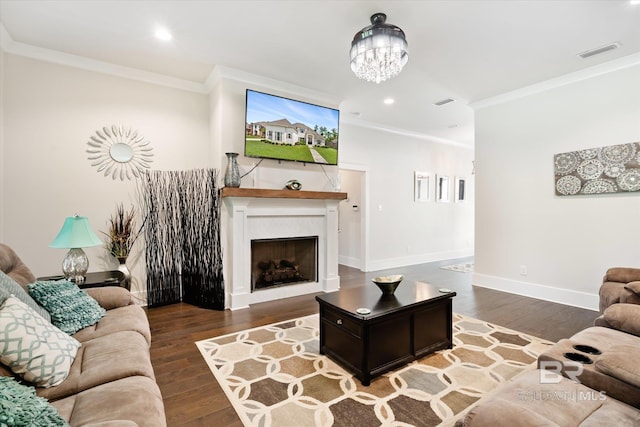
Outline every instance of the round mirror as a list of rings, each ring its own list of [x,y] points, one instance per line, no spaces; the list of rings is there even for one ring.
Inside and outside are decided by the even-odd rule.
[[[105,177],[110,176],[115,179],[120,176],[120,180],[138,178],[148,169],[153,156],[152,147],[137,131],[121,126],[112,125],[111,127],[105,126],[89,138],[87,152],[92,166],[97,167],[97,171],[103,173]]]
[[[117,143],[112,145],[109,152],[112,159],[117,162],[122,163],[126,163],[130,161],[133,157],[133,151],[132,147],[127,144],[123,143]]]

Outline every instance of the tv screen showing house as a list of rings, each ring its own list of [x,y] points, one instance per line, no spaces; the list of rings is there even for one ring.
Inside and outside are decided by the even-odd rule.
[[[338,161],[338,139],[339,110],[246,89],[245,145],[245,156],[252,157],[336,165]]]

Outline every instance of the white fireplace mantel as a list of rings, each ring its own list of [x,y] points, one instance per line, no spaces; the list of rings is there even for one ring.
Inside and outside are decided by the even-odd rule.
[[[245,188],[223,188],[222,196],[228,211],[227,240],[230,250],[226,252],[231,255],[231,270],[225,274],[226,306],[233,310],[248,307],[250,304],[312,293],[334,291],[339,289],[340,283],[338,272],[338,204],[348,197],[346,193],[335,192],[276,190]],[[302,237],[318,236],[318,281],[258,290],[252,293],[251,286],[251,240],[258,239]]]

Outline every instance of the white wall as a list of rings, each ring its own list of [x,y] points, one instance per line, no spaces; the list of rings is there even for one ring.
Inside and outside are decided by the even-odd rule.
[[[138,206],[135,181],[114,180],[99,173],[87,158],[87,140],[97,129],[114,124],[136,129],[149,140],[154,151],[152,169],[174,170],[211,167],[211,148],[209,136],[209,108],[207,95],[194,93],[54,64],[4,53],[2,94],[3,116],[0,168],[2,174],[0,192],[1,201],[0,240],[13,248],[36,275],[59,274],[65,250],[48,248],[66,217],[76,214],[87,215],[95,232],[106,231],[108,219],[118,203]],[[118,264],[103,247],[85,249],[91,261],[89,271],[115,268]],[[135,255],[127,264],[137,280],[133,285],[139,290],[145,289],[143,262]]]
[[[339,103],[323,94],[281,82],[259,78],[252,80],[245,74],[217,75],[208,82],[209,94],[199,93],[42,61],[4,52],[0,80],[2,84],[2,131],[0,135],[0,241],[13,247],[36,275],[58,274],[65,251],[48,248],[66,216],[76,214],[87,215],[96,233],[106,229],[108,219],[119,202],[138,206],[135,182],[107,179],[90,165],[86,152],[88,139],[98,129],[111,124],[130,126],[149,139],[154,150],[153,169],[176,170],[209,167],[220,168],[222,181],[228,151],[243,153],[245,90],[249,88],[337,108]],[[472,150],[346,123],[341,125],[339,162],[363,166],[369,177],[370,236],[367,250],[368,270],[373,270],[470,255],[473,247],[473,182],[471,175]],[[256,170],[242,180],[242,187],[282,188],[288,179],[299,179],[306,190],[334,191],[339,187],[338,167],[265,160]],[[471,179],[471,199],[465,204],[414,203],[413,198],[413,170],[448,174],[452,179],[459,174]],[[115,268],[117,264],[102,247],[85,249],[90,259],[90,271]],[[134,290],[144,291],[144,264],[138,249],[128,264],[135,278]],[[247,171],[259,161],[241,156],[239,162],[242,170]],[[226,266],[229,261],[225,230],[223,226],[223,250]]]
[[[474,242],[473,180],[472,171],[473,150],[349,123],[340,120],[339,163],[361,165],[369,171],[370,193],[367,207],[370,218],[366,266],[368,271],[472,255]],[[226,164],[225,151],[240,152],[238,160],[242,172],[248,171],[260,160],[243,157],[244,144],[245,92],[247,88],[335,108],[339,107],[322,98],[321,94],[302,88],[270,81],[264,84],[258,76],[252,76],[253,82],[244,75],[239,80],[227,75],[218,79],[211,94],[210,104],[219,108],[213,108],[211,114],[221,131],[216,131],[213,145],[222,147],[219,157],[223,175]],[[242,187],[276,188],[280,190],[289,179],[299,179],[304,190],[335,191],[339,185],[338,167],[265,160],[257,168],[242,180]],[[450,175],[452,195],[455,175],[469,178],[470,199],[465,203],[417,203],[413,201],[414,170]],[[225,262],[226,272],[230,271],[227,256]],[[223,226],[223,243],[228,237]]]
[[[473,255],[474,235],[474,196],[472,168],[474,154],[472,149],[360,126],[350,123],[342,123],[340,129],[340,161],[350,164],[366,165],[369,177],[368,213],[369,227],[367,258],[367,271],[376,270]],[[435,174],[450,176],[450,191],[453,196],[454,176],[464,176],[469,180],[469,199],[463,203],[455,203],[452,198],[449,203],[438,203],[433,199],[429,202],[414,202],[414,174],[415,170],[432,173],[432,190],[435,190]]]
[[[597,293],[606,269],[615,266],[640,266],[640,193],[561,197],[554,194],[553,156],[557,153],[640,141],[640,65],[637,65],[492,105],[476,109],[476,235],[474,284],[597,310]],[[526,266],[527,276],[520,275],[520,266]]]
[[[340,172],[340,191],[346,192],[348,198],[339,204],[339,262],[340,264],[364,270],[362,261],[365,253],[362,249],[362,223],[365,219],[366,208],[363,204],[363,184],[365,172],[341,169]]]

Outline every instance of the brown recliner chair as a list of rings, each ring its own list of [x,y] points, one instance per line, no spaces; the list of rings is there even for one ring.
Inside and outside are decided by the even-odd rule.
[[[633,268],[615,267],[607,270],[599,291],[599,308],[601,315],[610,305],[618,303],[640,304],[640,268]]]

